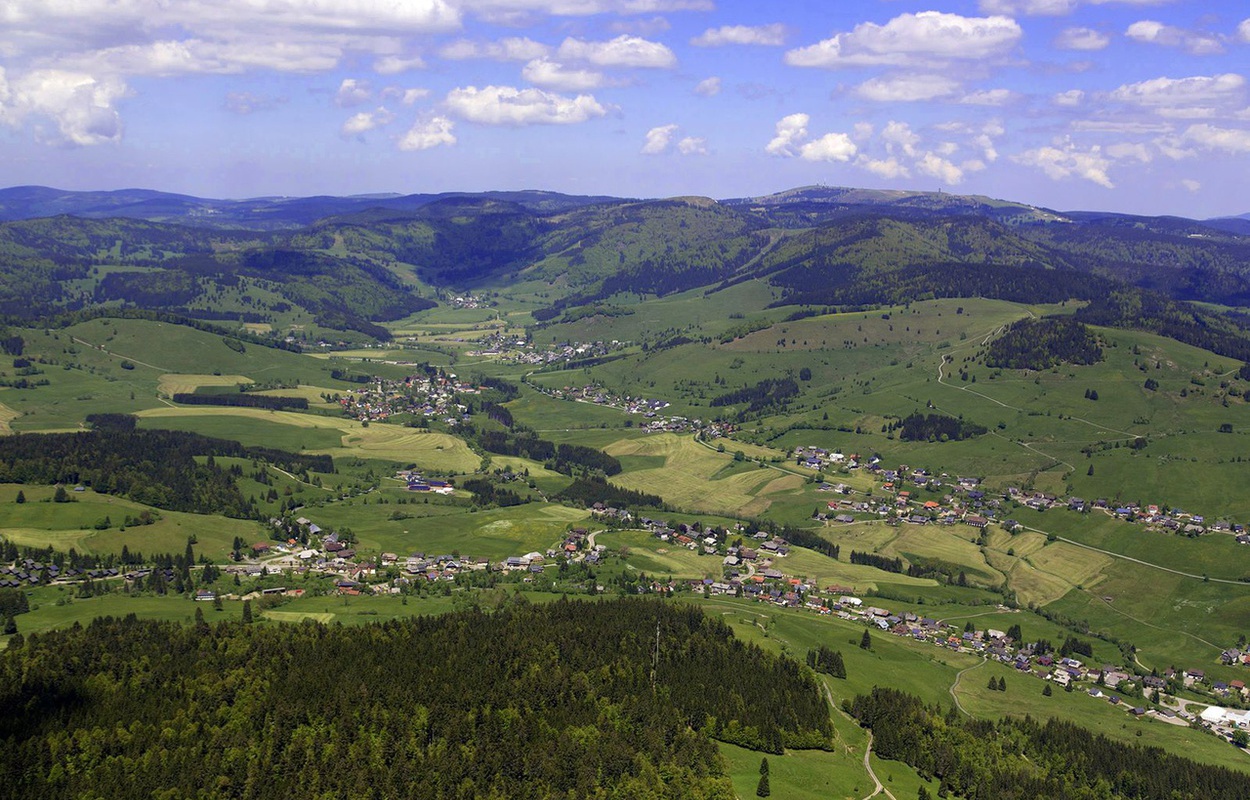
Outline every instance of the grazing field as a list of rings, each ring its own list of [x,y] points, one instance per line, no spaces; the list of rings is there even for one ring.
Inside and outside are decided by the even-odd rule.
[[[446,473],[471,472],[479,467],[481,460],[462,439],[446,434],[383,424],[366,425],[351,419],[253,408],[198,407],[153,408],[138,414],[144,426],[200,431],[210,435],[239,440],[246,444],[268,444],[286,449],[329,455],[386,460],[402,464],[415,463],[419,468]],[[285,426],[286,430],[274,430],[273,425]]]
[[[569,528],[583,523],[590,516],[587,512],[556,505],[532,505],[473,512],[465,505],[411,503],[406,505],[369,503],[364,499],[329,504],[304,513],[318,525],[330,529],[350,528],[358,538],[358,548],[372,552],[388,551],[403,555],[420,552],[429,555],[460,553],[464,557],[487,558],[493,561],[533,551],[541,552],[558,545]]]
[[[235,535],[250,540],[266,535],[257,521],[162,510],[91,490],[70,493],[73,503],[52,503],[54,487],[0,484],[0,535],[18,545],[40,548],[51,547],[66,553],[71,548],[86,554],[119,554],[124,546],[132,552],[145,554],[182,553],[190,536],[197,540],[196,551],[214,559],[223,559],[228,555]],[[137,517],[145,510],[159,517],[153,524],[123,527],[126,516]],[[14,501],[20,490],[27,500],[19,504]]]
[[[247,385],[255,382],[252,378],[242,375],[227,375],[167,373],[161,375],[158,380],[157,387],[158,392],[168,398],[172,398],[174,394],[185,393],[192,394],[202,387],[220,387],[233,388],[239,385]]]
[[[737,462],[731,454],[717,452],[694,441],[693,437],[670,434],[652,434],[645,437],[618,441],[604,447],[606,452],[643,468],[630,470],[613,477],[613,482],[628,489],[659,495],[672,504],[684,509],[733,515],[757,516],[769,509],[774,497],[803,488],[803,478],[795,476],[779,475],[777,471],[747,462]]]

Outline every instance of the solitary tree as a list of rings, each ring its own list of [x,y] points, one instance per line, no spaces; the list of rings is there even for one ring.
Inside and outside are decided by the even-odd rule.
[[[16,496],[15,501],[16,503],[21,504],[25,503],[26,499],[23,491],[19,490]]]
[[[769,797],[771,793],[768,774],[764,773],[760,777],[757,787],[756,792],[757,797]]]
[[[245,600],[243,604],[242,615],[242,622],[245,624],[251,624],[253,620],[251,605],[251,600]]]
[[[872,643],[869,631],[865,629],[859,645],[861,649],[867,650],[871,649]]]

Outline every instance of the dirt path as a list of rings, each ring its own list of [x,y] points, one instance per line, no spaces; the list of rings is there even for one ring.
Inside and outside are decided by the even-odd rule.
[[[103,345],[97,345],[87,341],[71,336],[72,341],[94,349],[105,354],[119,358],[162,372],[172,372],[169,369],[148,363],[132,357],[123,355],[106,349]]]
[[[959,672],[956,676],[954,681],[948,691],[952,697],[958,710],[965,715],[970,717],[972,716],[962,705],[956,693],[961,680],[964,674],[980,667],[987,663],[987,657],[984,654],[980,663],[967,667]]]
[[[873,736],[871,729],[865,729],[867,736],[867,742],[863,760],[864,767],[874,786],[873,791],[863,799],[866,800],[879,794],[883,793],[892,800],[898,799],[884,786],[875,773],[870,762],[872,752]],[[837,706],[827,683],[822,680],[822,687],[829,706],[835,712],[857,724],[859,723]]]

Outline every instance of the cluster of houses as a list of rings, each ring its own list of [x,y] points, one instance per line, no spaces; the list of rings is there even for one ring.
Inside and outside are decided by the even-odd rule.
[[[797,465],[821,471],[833,469],[865,469],[882,481],[881,488],[889,494],[887,499],[866,500],[847,497],[853,491],[844,484],[822,483],[820,489],[845,496],[828,504],[829,513],[816,515],[821,519],[844,523],[856,521],[853,513],[878,515],[916,524],[964,522],[980,529],[992,522],[1000,523],[1010,530],[1020,527],[1018,521],[1002,518],[1003,502],[1011,502],[1039,511],[1057,508],[1079,513],[1099,512],[1130,522],[1189,536],[1213,533],[1234,534],[1239,543],[1250,544],[1250,534],[1244,525],[1226,520],[1209,521],[1202,515],[1155,504],[1121,503],[1102,498],[1089,500],[1009,487],[1004,492],[990,494],[981,488],[979,478],[935,475],[924,469],[902,465],[895,469],[885,468],[877,457],[866,459],[821,448],[801,446],[794,450]],[[913,491],[946,492],[941,500],[922,501],[913,496]]]
[[[474,309],[491,307],[495,304],[488,298],[469,294],[461,295],[450,293],[446,296],[446,302],[454,308],[461,309]]]
[[[39,585],[46,585],[58,581],[70,581],[90,579],[97,580],[117,577],[122,573],[116,568],[80,569],[69,567],[63,569],[55,563],[44,563],[27,558],[5,565],[0,565],[0,588],[27,588]]]
[[[501,332],[492,334],[480,341],[478,348],[469,352],[470,356],[493,358],[505,363],[516,363],[539,367],[605,356],[629,345],[620,341],[568,342],[549,345],[543,348],[537,347],[524,336],[510,335]]]
[[[452,427],[468,420],[467,406],[458,402],[460,394],[480,394],[480,388],[461,380],[455,374],[436,372],[432,374],[420,372],[399,380],[374,379],[367,386],[350,392],[340,398],[339,403],[348,416],[364,422],[383,421],[397,415],[406,414],[440,420]]]

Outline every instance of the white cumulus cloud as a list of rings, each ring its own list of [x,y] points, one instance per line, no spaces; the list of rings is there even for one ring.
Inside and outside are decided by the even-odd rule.
[[[1212,150],[1219,150],[1235,154],[1241,154],[1250,153],[1250,130],[1223,128],[1204,123],[1192,125],[1185,131],[1182,138],[1187,142]]]
[[[959,87],[958,81],[941,75],[907,75],[880,77],[869,79],[857,87],[856,92],[860,97],[877,102],[910,102],[930,100],[949,96],[955,93]]]
[[[417,151],[429,149],[440,146],[453,146],[458,142],[454,134],[454,122],[444,116],[436,116],[426,120],[420,121],[411,128],[397,143],[399,149],[407,151]]]
[[[1080,105],[1083,101],[1085,97],[1085,91],[1078,89],[1073,89],[1058,93],[1052,96],[1052,101],[1055,105],[1067,107],[1074,107]]]
[[[963,170],[950,161],[932,152],[928,152],[914,165],[918,172],[937,178],[945,184],[959,184],[963,178]]]
[[[801,146],[799,153],[804,160],[819,162],[847,162],[857,154],[858,148],[848,135],[844,133],[829,133],[815,140],[806,143]]]
[[[895,179],[903,177],[910,177],[910,172],[899,160],[893,157],[885,159],[873,159],[862,156],[856,161],[856,165],[884,179]]]
[[[892,154],[897,150],[909,157],[917,156],[916,146],[920,143],[920,136],[913,131],[906,122],[889,121],[880,134],[880,138],[885,143],[887,151]]]
[[[981,90],[968,93],[959,99],[959,103],[967,105],[992,106],[998,106],[1005,105],[1015,100],[1018,96],[1014,91],[1000,88],[999,89]]]
[[[1056,38],[1054,44],[1060,49],[1080,51],[1096,51],[1104,49],[1110,44],[1110,36],[1093,29],[1085,27],[1073,27],[1063,30]]]
[[[1239,101],[1244,95],[1245,80],[1242,76],[1232,73],[1210,76],[1194,76],[1177,79],[1162,77],[1120,86],[1110,94],[1112,100],[1135,105],[1157,109],[1218,106]]]
[[[343,108],[348,108],[364,104],[372,98],[372,91],[368,82],[349,78],[342,81],[335,95],[334,101],[337,106]]]
[[[1055,16],[1066,15],[1072,12],[1076,6],[1076,0],[981,0],[979,7],[982,12],[994,14],[1037,16]]]
[[[1005,57],[1022,38],[1022,30],[1017,22],[1007,16],[969,17],[934,11],[899,15],[883,25],[867,22],[813,45],[790,50],[785,55],[786,63],[795,66],[833,68],[847,66],[904,66],[941,64],[956,61],[995,59]]]
[[[804,113],[796,113],[787,116],[778,121],[775,126],[775,135],[765,147],[766,152],[774,156],[792,157],[798,154],[797,146],[807,139],[807,127],[810,122],[810,116]]]
[[[702,137],[684,137],[677,145],[678,152],[683,155],[707,155],[706,139]]]
[[[390,124],[395,118],[394,114],[384,107],[380,107],[372,112],[359,112],[350,117],[342,126],[341,133],[344,137],[358,136],[370,131]]]
[[[748,45],[781,46],[785,43],[786,29],[782,23],[754,26],[732,25],[709,29],[691,40],[691,44],[702,47],[714,47],[728,45]]]
[[[644,145],[640,152],[645,155],[658,155],[664,153],[668,148],[672,138],[679,128],[675,123],[654,127],[646,133]]]
[[[1108,189],[1115,188],[1108,174],[1111,162],[1096,145],[1086,150],[1079,150],[1071,141],[1065,141],[1056,146],[1046,146],[1028,150],[1011,158],[1018,163],[1039,169],[1053,180],[1062,180],[1072,177],[1084,179]]]
[[[1139,42],[1156,44],[1164,46],[1182,48],[1195,55],[1205,55],[1221,53],[1224,49],[1223,44],[1215,37],[1190,31],[1180,28],[1151,20],[1142,20],[1131,24],[1124,34],[1129,38]]]
[[[507,37],[497,41],[477,41],[462,39],[452,42],[440,49],[440,56],[454,60],[485,59],[500,61],[529,61],[547,56],[550,51],[550,47],[539,42],[523,37]]]
[[[710,97],[718,95],[722,89],[722,79],[716,76],[712,76],[701,81],[695,86],[694,91],[698,95],[706,97]]]
[[[130,92],[125,83],[117,78],[100,79],[88,74],[61,70],[38,70],[7,80],[4,70],[0,67],[0,123],[16,128],[33,119],[37,124],[45,120],[52,122],[56,130],[55,134],[40,127],[40,137],[48,142],[86,146],[120,141],[122,135],[122,123],[115,105]]]
[[[411,56],[387,55],[376,60],[373,65],[374,71],[381,75],[393,75],[417,69],[424,69],[426,65],[425,61],[419,56]]]
[[[604,74],[595,71],[580,69],[570,69],[559,63],[542,58],[528,62],[522,70],[522,77],[533,84],[546,88],[576,91],[583,91],[597,88],[604,83]]]
[[[453,89],[446,97],[446,106],[450,112],[466,121],[482,124],[520,126],[535,124],[573,124],[604,116],[608,110],[591,95],[584,94],[569,97],[533,88],[519,89],[514,87],[489,85],[481,88],[473,86]]]
[[[563,59],[585,61],[597,66],[608,67],[670,68],[677,64],[676,54],[664,44],[629,35],[622,35],[607,41],[587,41],[569,37],[559,46],[558,57]]]

